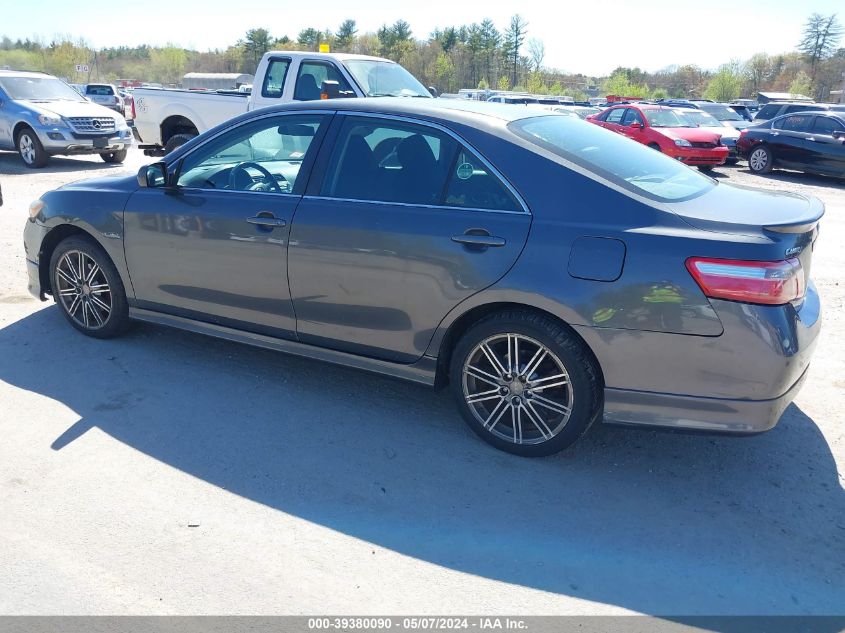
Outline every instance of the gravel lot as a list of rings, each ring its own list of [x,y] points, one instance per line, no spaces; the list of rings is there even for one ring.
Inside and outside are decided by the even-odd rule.
[[[825,325],[808,382],[773,432],[750,438],[720,438],[596,427],[569,452],[543,460],[516,459],[486,446],[465,427],[445,393],[340,368],[180,332],[143,325],[115,341],[92,341],[69,328],[52,304],[37,302],[27,294],[21,234],[29,202],[47,189],[84,177],[135,172],[147,159],[133,149],[125,166],[108,166],[96,158],[55,159],[42,171],[25,170],[14,153],[0,153],[0,179],[6,204],[0,210],[0,580],[0,614],[428,614],[432,613],[515,614],[841,614],[845,613],[845,517],[843,415],[845,399],[845,183],[783,172],[765,178],[751,175],[743,165],[716,172],[725,181],[817,195],[828,205],[812,270],[824,302]]]

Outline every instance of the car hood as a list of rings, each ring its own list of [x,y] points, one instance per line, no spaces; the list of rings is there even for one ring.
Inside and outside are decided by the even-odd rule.
[[[115,175],[81,180],[68,183],[57,188],[57,190],[80,190],[105,191],[131,193],[139,188],[138,180],[136,175]]]
[[[743,120],[739,121],[724,121],[732,127],[738,130],[742,130],[745,129],[754,123],[750,121]]]
[[[707,128],[652,128],[656,131],[672,139],[683,139],[692,142],[718,142],[720,135]]]
[[[82,102],[68,101],[39,101],[21,101],[18,102],[40,114],[55,115],[63,117],[104,117],[115,118],[115,112],[95,103],[87,101]]]
[[[715,232],[738,233],[757,236],[761,235],[763,227],[789,227],[817,222],[824,213],[824,204],[816,198],[795,193],[768,191],[744,186],[719,183],[705,194],[693,199],[671,204],[672,211],[696,228]]]
[[[739,130],[735,128],[731,127],[719,126],[700,126],[699,130],[700,129],[708,131],[718,135],[723,138],[731,138],[735,139],[739,138],[740,134]]]

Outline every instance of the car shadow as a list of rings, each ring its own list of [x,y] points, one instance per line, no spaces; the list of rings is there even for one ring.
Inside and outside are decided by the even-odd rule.
[[[738,169],[744,174],[756,175],[759,178],[775,181],[801,185],[828,187],[845,187],[845,179],[809,173],[776,169],[767,174],[756,174],[749,169],[747,165]]]
[[[108,341],[89,339],[71,330],[55,307],[49,307],[0,329],[0,380],[66,405],[80,417],[70,428],[56,430],[55,441],[43,451],[60,451],[94,427],[161,462],[235,494],[407,556],[469,574],[656,615],[773,614],[841,614],[845,563],[845,497],[831,451],[817,425],[794,404],[772,432],[750,438],[725,438],[614,429],[598,425],[568,451],[548,459],[521,459],[496,451],[477,439],[462,423],[447,393],[264,350],[151,326],[138,326],[122,338]],[[29,425],[25,411],[4,411]]]
[[[0,175],[18,175],[38,173],[86,171],[110,171],[123,169],[123,164],[109,164],[104,162],[97,157],[97,162],[90,160],[83,160],[79,158],[60,156],[51,156],[45,168],[33,169],[25,166],[17,153],[12,152],[0,151]]]

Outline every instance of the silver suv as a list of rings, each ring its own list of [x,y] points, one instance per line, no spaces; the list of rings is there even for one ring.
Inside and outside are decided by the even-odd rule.
[[[32,168],[44,167],[52,155],[99,154],[106,163],[120,163],[125,161],[127,150],[133,143],[132,133],[123,117],[108,109],[87,100],[67,84],[55,77],[43,73],[0,70],[0,150],[17,151],[26,166]]]

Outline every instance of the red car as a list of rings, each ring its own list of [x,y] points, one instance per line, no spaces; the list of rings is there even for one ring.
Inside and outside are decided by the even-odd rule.
[[[708,171],[714,167],[725,163],[729,153],[728,148],[722,145],[718,134],[699,128],[688,121],[673,108],[647,104],[613,106],[596,115],[587,117],[588,121],[626,136],[675,158],[688,165],[697,165],[701,171]]]

